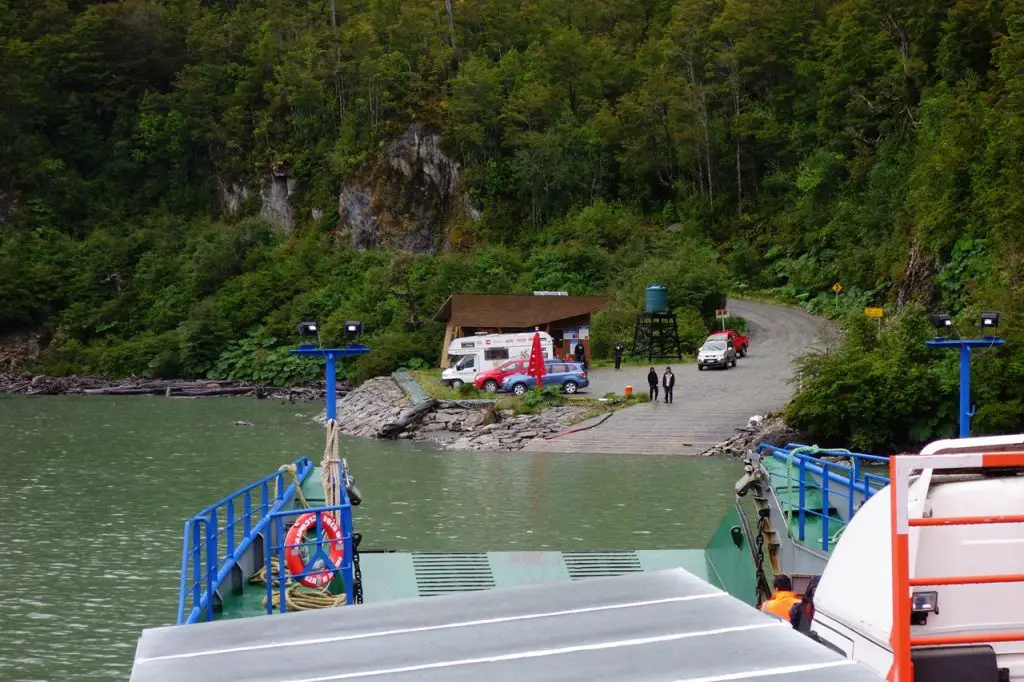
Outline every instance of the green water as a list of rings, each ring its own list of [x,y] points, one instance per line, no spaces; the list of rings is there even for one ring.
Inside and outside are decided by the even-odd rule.
[[[139,634],[144,627],[173,623],[176,616],[182,524],[194,512],[301,455],[320,460],[324,433],[308,419],[319,405],[284,405],[272,400],[73,397],[0,398],[0,535],[4,540],[0,570],[6,584],[0,602],[0,680],[7,682],[34,680],[127,679]],[[438,452],[406,442],[347,440],[342,445],[365,501],[355,514],[366,547],[412,550],[488,550],[702,548],[733,499],[732,486],[741,471],[737,461],[624,456]],[[234,420],[250,420],[254,427],[234,427]]]

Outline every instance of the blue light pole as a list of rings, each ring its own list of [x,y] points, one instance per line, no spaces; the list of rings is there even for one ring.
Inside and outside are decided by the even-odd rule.
[[[959,406],[960,410],[959,438],[968,438],[970,434],[970,420],[976,411],[970,406],[970,352],[972,348],[986,348],[1004,345],[1005,341],[1001,338],[994,336],[987,336],[982,338],[970,339],[950,339],[943,337],[937,337],[933,340],[927,341],[926,346],[934,348],[959,348],[960,356]],[[995,328],[998,324],[998,314],[985,312],[982,316],[982,327]],[[939,328],[952,326],[948,316],[933,316],[933,324]]]
[[[311,344],[302,344],[298,347],[288,352],[303,357],[322,357],[325,362],[325,378],[326,382],[325,397],[326,419],[331,420],[336,419],[337,413],[336,402],[336,360],[360,356],[370,352],[369,348],[361,344],[353,343],[343,348],[320,348]]]

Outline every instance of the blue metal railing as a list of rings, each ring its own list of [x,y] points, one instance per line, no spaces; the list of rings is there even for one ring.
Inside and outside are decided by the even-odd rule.
[[[781,503],[788,518],[795,511],[797,515],[797,540],[807,543],[806,528],[808,517],[819,517],[822,521],[821,537],[813,540],[826,553],[858,509],[857,500],[865,501],[888,484],[888,479],[870,470],[871,465],[881,468],[888,465],[888,458],[842,450],[819,449],[804,445],[791,443],[782,448],[765,444],[759,445],[756,452],[762,457],[771,457],[787,465],[787,475],[792,467],[793,479],[790,484],[797,483],[798,501],[794,510],[791,499],[791,490],[786,491],[786,503]],[[832,501],[837,497],[844,501],[847,513],[846,520],[831,517]],[[820,506],[807,504],[808,491],[819,490],[822,497]],[[823,457],[842,458],[848,460],[849,464],[827,460]],[[830,534],[830,525],[836,533]]]
[[[351,605],[355,603],[353,551],[353,536],[351,504],[343,486],[341,492],[342,504],[315,508],[277,511],[270,514],[273,530],[272,537],[277,538],[278,542],[267,542],[265,546],[265,563],[267,576],[273,575],[271,569],[274,559],[281,568],[276,584],[279,600],[278,612],[283,613],[287,611],[287,584],[289,580],[299,581],[306,576],[327,575],[333,576],[336,570],[340,572],[345,586],[346,604]],[[315,539],[306,541],[301,538],[296,542],[287,545],[285,533],[285,518],[296,517],[309,513],[316,514]],[[342,537],[344,549],[340,564],[336,565],[330,558],[329,544],[332,539],[324,536],[323,516],[333,511],[340,511]],[[297,574],[286,570],[286,562],[282,554],[299,547],[311,547],[314,551],[306,562],[306,568]],[[273,594],[275,580],[266,580],[266,614],[274,614]],[[280,576],[287,576],[283,581]]]
[[[314,468],[312,461],[304,457],[294,461],[296,482],[291,480],[290,469],[283,468],[235,492],[198,513],[184,523],[182,559],[177,624],[191,624],[203,617],[207,620],[213,620],[215,594],[230,574],[232,569],[260,534],[269,527],[272,514],[279,511],[294,498],[298,488]],[[258,501],[252,500],[258,494]]]

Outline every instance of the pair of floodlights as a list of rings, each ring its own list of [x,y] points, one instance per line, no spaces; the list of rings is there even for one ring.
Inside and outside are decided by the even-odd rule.
[[[995,312],[983,312],[980,317],[981,327],[988,332],[994,331],[998,327],[1000,319],[999,313]],[[949,315],[941,314],[931,315],[931,323],[937,330],[942,331],[952,328],[952,320]],[[985,336],[991,336],[993,333],[986,333]]]
[[[301,337],[314,336],[320,339],[320,328],[317,322],[311,321],[303,321],[298,324],[298,332]],[[363,332],[364,326],[362,322],[358,321],[346,321],[343,326],[343,330],[346,336],[353,338],[360,336]]]

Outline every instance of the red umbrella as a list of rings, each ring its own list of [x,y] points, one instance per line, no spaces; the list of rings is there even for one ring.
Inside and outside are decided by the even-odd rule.
[[[538,390],[543,387],[542,378],[545,373],[545,364],[541,346],[541,340],[538,332],[535,332],[533,339],[527,374],[530,376],[536,377]]]

